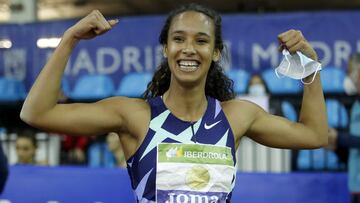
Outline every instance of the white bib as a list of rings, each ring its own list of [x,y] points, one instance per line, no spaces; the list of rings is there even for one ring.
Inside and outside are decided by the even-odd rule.
[[[192,144],[170,143],[159,143],[157,150],[156,194],[156,203],[225,203],[228,195],[232,189],[232,181],[236,172],[230,147],[219,146],[204,144]]]

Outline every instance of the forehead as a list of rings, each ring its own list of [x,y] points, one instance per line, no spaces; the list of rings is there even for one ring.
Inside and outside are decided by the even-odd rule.
[[[181,31],[188,33],[192,33],[195,34],[200,33],[204,33],[210,36],[214,36],[214,24],[212,19],[206,15],[205,14],[193,11],[189,11],[178,14],[174,17],[171,23],[171,25],[169,31],[170,34],[174,32]]]
[[[18,145],[23,145],[21,146],[26,145],[33,145],[32,142],[33,141],[28,138],[20,137],[22,138],[18,138],[16,141],[17,146]]]

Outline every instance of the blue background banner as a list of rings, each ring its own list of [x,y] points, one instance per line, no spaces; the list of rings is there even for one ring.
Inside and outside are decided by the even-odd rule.
[[[352,12],[322,12],[300,13],[262,14],[223,15],[223,35],[228,47],[229,61],[225,64],[225,68],[242,68],[252,73],[257,73],[267,68],[274,68],[279,64],[282,57],[278,50],[277,35],[289,29],[300,29],[306,37],[312,44],[318,53],[323,66],[335,66],[341,68],[346,68],[348,56],[352,53],[360,51],[360,33],[358,29],[360,25],[360,11]],[[162,59],[161,48],[158,42],[158,36],[165,18],[161,16],[145,16],[141,17],[131,17],[121,18],[119,24],[111,31],[95,39],[81,42],[74,51],[68,64],[65,74],[72,86],[81,74],[105,74],[111,76],[116,86],[124,75],[130,72],[153,72]],[[6,24],[0,25],[0,39],[10,39],[14,46],[10,49],[0,49],[0,76],[13,77],[24,80],[28,89],[47,60],[53,49],[38,49],[36,43],[38,38],[61,37],[64,31],[77,21],[65,21],[25,24],[18,25]]]
[[[61,167],[44,167],[22,166],[14,166],[10,168],[10,175],[3,195],[0,196],[0,202],[7,200],[7,203],[105,203],[134,202],[134,196],[132,192],[128,175],[125,169],[108,169]],[[263,203],[332,203],[349,202],[349,193],[347,187],[347,176],[343,173],[284,173],[280,174],[264,173],[238,173],[235,188],[233,193],[232,202]]]

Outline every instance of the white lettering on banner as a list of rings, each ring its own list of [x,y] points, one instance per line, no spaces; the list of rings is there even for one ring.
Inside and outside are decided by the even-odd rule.
[[[310,43],[315,50],[318,54],[319,56],[319,51],[323,52],[323,58],[320,59],[323,68],[324,67],[325,67],[330,63],[332,55],[331,54],[331,50],[329,46],[328,47],[326,43],[319,41],[311,41]]]
[[[256,43],[255,42],[252,46],[252,59],[253,65],[252,63],[253,68],[257,70],[258,69],[261,67],[260,64],[261,59],[270,59],[271,68],[272,67],[276,67],[278,64],[278,54],[279,54],[277,45],[275,44],[277,43],[271,43],[268,47],[267,49],[263,49],[260,44]]]
[[[224,48],[225,52],[223,53],[225,54],[224,59],[223,58],[220,62],[221,67],[222,66],[224,70],[229,70],[232,66],[232,53],[231,55],[232,51],[231,52],[232,48],[232,44],[231,41],[227,40],[224,40],[224,46],[225,44]]]
[[[93,74],[95,73],[95,68],[91,60],[87,50],[85,49],[81,49],[74,63],[74,64],[72,72],[73,75],[78,75],[81,70],[81,69],[85,69],[88,73]]]
[[[179,203],[188,203],[189,197],[187,195],[183,194],[179,194],[176,198],[176,202]]]
[[[350,43],[347,42],[342,40],[337,40],[339,41],[335,41],[334,46],[334,65],[337,67],[341,67],[343,61],[346,64],[351,54],[351,47]]]
[[[4,73],[5,77],[20,80],[24,80],[26,75],[26,50],[21,48],[17,48],[19,49],[12,49],[4,51]]]
[[[334,41],[334,52],[332,55],[331,47],[324,42],[318,41],[311,41],[310,43],[317,52],[323,53],[321,60],[322,66],[328,66],[332,60],[336,67],[342,67],[347,64],[348,57],[349,57],[352,51],[352,48],[350,43],[346,41],[342,40]],[[271,67],[276,67],[278,64],[278,56],[279,52],[277,50],[276,44],[272,43],[266,48],[263,48],[259,43],[254,43],[252,46],[252,65],[255,70],[259,69],[261,66],[261,61],[270,60]],[[357,41],[357,50],[360,51],[360,41]],[[245,54],[240,51],[239,56],[243,56]]]
[[[68,75],[77,76],[81,71],[85,71],[89,74],[99,73],[102,74],[112,74],[116,72],[120,69],[121,65],[123,65],[123,72],[125,73],[130,72],[132,68],[137,72],[144,72],[144,66],[148,72],[155,69],[157,65],[161,63],[162,57],[162,46],[160,45],[154,48],[150,46],[146,46],[143,51],[145,59],[144,60],[145,64],[144,65],[140,62],[141,56],[141,49],[137,47],[131,46],[125,46],[122,53],[115,48],[109,47],[102,47],[96,50],[96,63],[93,63],[89,54],[91,52],[86,49],[81,49],[77,55],[71,57],[68,62],[65,70],[65,74]],[[50,51],[46,53],[47,60],[53,52]],[[111,65],[106,62],[111,60],[112,60]],[[156,63],[153,67],[154,58]],[[73,65],[72,65],[71,61],[75,61]],[[75,60],[71,60],[72,57]],[[93,65],[96,64],[96,67]]]
[[[169,199],[166,203],[217,203],[219,202],[219,198],[218,197],[214,195],[214,196],[199,195],[191,194],[188,195],[184,194],[180,194],[176,195],[175,193],[168,193]]]
[[[184,157],[187,158],[201,158],[218,159],[223,159],[221,160],[227,159],[227,158],[226,154],[213,152],[206,152],[190,151],[185,151],[184,153]]]
[[[163,55],[162,52],[163,54],[163,49],[162,45],[158,45],[155,49],[155,67],[158,67],[161,63],[163,59]]]
[[[126,73],[130,72],[131,66],[138,72],[142,72],[143,70],[143,68],[140,62],[139,63],[140,54],[140,50],[136,47],[130,46],[123,48],[123,60],[124,62],[123,67],[124,73]]]
[[[65,73],[67,75],[77,76],[81,72],[85,72],[89,74],[93,74],[97,73],[104,74],[113,74],[117,72],[126,73],[133,71],[139,72],[155,70],[163,60],[162,49],[162,45],[153,46],[147,45],[143,47],[129,46],[124,46],[122,51],[112,47],[103,47],[93,50],[84,48],[79,50],[76,55],[72,55],[66,66]],[[245,42],[238,41],[237,48],[229,41],[224,41],[228,49],[228,61],[222,61],[221,63],[225,69],[235,66],[249,68],[253,67],[254,70],[259,70],[265,64],[270,64],[270,67],[276,67],[280,61],[281,55],[275,42],[264,45],[257,43],[250,44],[251,48],[250,54]],[[360,39],[353,43],[343,40],[337,40],[329,44],[322,41],[312,41],[310,42],[314,48],[322,58],[320,58],[323,67],[332,64],[338,67],[346,67],[348,58],[350,54],[357,51],[360,52]],[[4,67],[4,74],[7,74],[7,77],[14,77],[18,79],[23,79],[26,75],[26,66],[26,50],[18,51],[15,55],[16,49],[11,49],[12,52],[4,51],[4,60],[6,64]],[[54,51],[45,51],[46,61]],[[96,58],[91,58],[89,54],[95,52]],[[238,53],[233,53],[234,47]],[[252,64],[247,64],[250,59]],[[252,57],[249,59],[244,57]],[[231,54],[237,54],[236,56]]]
[[[9,200],[4,199],[0,199],[0,203],[11,203],[11,201]]]
[[[97,50],[96,59],[97,57],[97,67],[98,73],[103,74],[110,74],[114,73],[119,69],[121,60],[119,52],[114,48],[106,47],[108,48],[101,48]],[[110,56],[112,59],[112,63],[111,65],[106,67],[105,64],[105,57],[106,55]]]
[[[240,40],[237,45],[237,50],[236,54],[237,54],[238,61],[234,62],[238,65],[238,67],[242,68],[246,67],[246,60],[245,55],[246,51],[245,47],[246,42],[241,40]]]
[[[161,63],[163,59],[162,49],[162,45],[159,45],[154,48],[150,46],[146,46],[144,52],[145,50],[145,69],[148,71],[152,71],[156,69]],[[153,63],[154,61],[155,59],[155,64]]]
[[[151,52],[153,52],[152,47],[148,46],[146,46],[144,52],[145,50],[145,68],[148,72],[149,71],[153,70],[153,56],[152,58],[153,53]]]

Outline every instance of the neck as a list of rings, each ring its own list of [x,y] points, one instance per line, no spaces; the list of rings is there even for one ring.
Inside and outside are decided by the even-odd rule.
[[[205,93],[205,84],[201,85],[195,85],[191,88],[182,86],[178,84],[173,85],[171,83],[170,86],[163,96],[163,100],[169,110],[177,117],[182,120],[191,122],[199,120],[203,115],[206,110],[207,106],[207,101]]]

